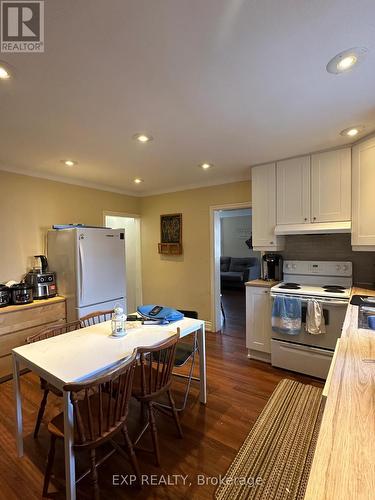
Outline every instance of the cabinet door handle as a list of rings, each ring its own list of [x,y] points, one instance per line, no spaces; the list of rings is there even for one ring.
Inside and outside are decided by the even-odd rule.
[[[305,216],[304,221],[307,221],[307,218]]]
[[[270,292],[267,290],[263,292],[266,294],[268,294]]]
[[[316,220],[316,217],[313,217],[313,220]]]
[[[272,245],[275,243],[272,241],[269,243]]]

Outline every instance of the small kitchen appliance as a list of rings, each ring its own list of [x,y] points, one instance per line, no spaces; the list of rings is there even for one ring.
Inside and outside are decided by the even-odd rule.
[[[11,300],[11,292],[10,288],[5,285],[1,284],[0,285],[0,307],[4,307],[10,304]]]
[[[53,297],[57,295],[56,279],[55,272],[48,272],[48,262],[46,256],[42,255],[38,255],[34,257],[35,259],[33,269],[26,275],[25,279],[26,283],[32,287],[33,291],[33,295],[34,299],[45,299]]]
[[[285,261],[283,265],[284,275],[284,281],[271,288],[271,298],[281,296],[299,298],[302,303],[302,325],[301,332],[295,336],[272,331],[271,348],[271,362],[274,366],[326,379],[338,337],[340,337],[347,308],[351,296],[352,278],[352,262],[304,261]],[[325,333],[314,335],[306,332],[305,326],[308,300],[317,300],[322,306],[325,323]]]
[[[272,253],[268,253],[263,256],[263,275],[264,279],[272,281],[282,281],[283,260],[281,255]]]
[[[33,302],[33,288],[30,284],[23,282],[18,283],[14,284],[10,287],[11,293],[12,303],[15,305],[28,304]]]

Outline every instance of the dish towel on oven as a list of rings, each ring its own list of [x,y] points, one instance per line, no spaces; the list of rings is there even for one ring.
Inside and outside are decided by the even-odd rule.
[[[278,333],[292,335],[297,335],[301,332],[302,320],[302,312],[301,301],[299,298],[291,297],[280,297],[278,296],[274,298],[272,313],[272,330]]]
[[[322,304],[318,300],[311,299],[307,301],[306,323],[305,326],[306,332],[310,334],[315,335],[326,333],[325,325],[325,321]]]

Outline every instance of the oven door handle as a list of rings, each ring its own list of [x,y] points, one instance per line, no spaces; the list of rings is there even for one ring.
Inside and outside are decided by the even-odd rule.
[[[321,300],[317,297],[305,297],[288,295],[289,298],[300,298],[302,302],[307,303],[308,300],[315,300],[319,301],[322,305],[329,306],[331,305],[336,306],[347,306],[349,302],[350,301],[344,300],[336,300],[338,301],[332,300]],[[283,296],[280,294],[271,293],[271,297],[274,298],[278,296]]]
[[[348,305],[348,301],[319,301],[319,299],[315,299],[322,303],[322,305],[327,305],[327,306],[331,305],[340,306],[346,306]]]

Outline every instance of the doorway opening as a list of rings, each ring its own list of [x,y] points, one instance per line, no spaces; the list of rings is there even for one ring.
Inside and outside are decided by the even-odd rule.
[[[212,207],[211,213],[212,225],[212,292],[212,313],[214,330],[227,335],[245,338],[246,316],[245,283],[249,280],[260,278],[260,252],[254,252],[252,248],[252,209],[248,202],[234,205],[217,207]]]
[[[104,226],[116,229],[124,229],[125,233],[125,253],[126,285],[127,309],[129,313],[136,311],[138,305],[142,304],[142,288],[141,265],[141,243],[140,218],[138,215],[109,212],[104,212]]]

